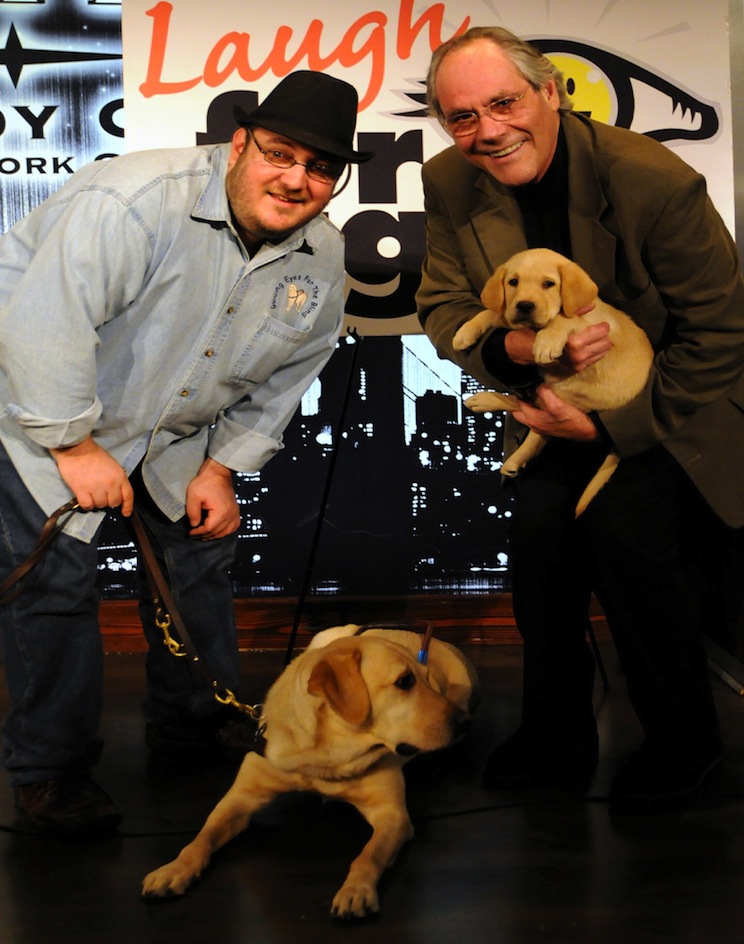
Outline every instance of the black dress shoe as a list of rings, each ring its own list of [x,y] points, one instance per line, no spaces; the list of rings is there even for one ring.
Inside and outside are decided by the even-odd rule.
[[[76,774],[15,787],[14,796],[15,805],[25,821],[37,831],[63,836],[97,835],[114,831],[121,821],[121,815],[111,799],[89,776]]]
[[[721,766],[722,750],[718,743],[695,751],[691,748],[673,751],[646,743],[627,761],[614,778],[609,793],[610,813],[655,812],[677,808],[700,797],[706,785]]]
[[[146,726],[146,742],[153,754],[181,760],[198,762],[228,760],[241,760],[246,753],[258,750],[260,746],[255,722],[240,716],[219,712],[211,718],[203,720],[191,720],[168,722],[149,722]]]
[[[598,737],[595,729],[585,732],[584,736],[569,740],[532,731],[521,727],[502,744],[497,747],[488,757],[483,774],[483,785],[488,789],[511,789],[555,784],[576,785],[586,784],[596,769],[598,762]]]

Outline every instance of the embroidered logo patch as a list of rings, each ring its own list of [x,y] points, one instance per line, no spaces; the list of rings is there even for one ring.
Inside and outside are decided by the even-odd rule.
[[[316,283],[308,275],[287,275],[276,286],[273,294],[271,307],[272,311],[280,311],[285,314],[295,311],[304,319],[318,307],[320,291]]]

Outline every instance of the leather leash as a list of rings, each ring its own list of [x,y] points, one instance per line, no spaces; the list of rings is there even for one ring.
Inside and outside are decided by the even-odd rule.
[[[157,560],[151,543],[138,513],[134,511],[130,520],[132,530],[141,555],[141,560],[148,582],[155,610],[155,623],[164,635],[163,643],[175,657],[186,658],[196,667],[207,681],[215,699],[223,706],[229,706],[248,716],[256,723],[260,721],[262,714],[262,704],[248,705],[240,702],[232,691],[220,684],[200,655],[176,606],[169,588]],[[171,633],[172,629],[176,633],[177,639]]]
[[[34,549],[27,559],[12,572],[0,586],[0,605],[8,604],[17,598],[23,590],[23,578],[28,575],[60,532],[68,519],[79,507],[76,499],[72,499],[65,504],[58,508],[47,520],[40,534]]]
[[[187,657],[198,669],[207,681],[215,698],[221,705],[232,707],[259,723],[262,713],[262,705],[247,705],[240,702],[229,688],[221,686],[199,654],[175,604],[146,532],[139,516],[135,510],[130,520],[135,542],[138,547],[155,608],[155,623],[164,635],[164,644],[175,657]],[[80,509],[76,499],[71,499],[50,515],[41,532],[34,549],[27,559],[12,572],[0,586],[0,605],[8,604],[17,598],[24,589],[23,580],[37,564],[72,514]],[[179,639],[170,634],[172,628]]]

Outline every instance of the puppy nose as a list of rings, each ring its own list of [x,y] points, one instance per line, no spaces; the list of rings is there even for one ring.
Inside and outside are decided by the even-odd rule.
[[[535,303],[528,300],[522,300],[517,302],[515,307],[516,311],[517,320],[530,322],[535,309]]]

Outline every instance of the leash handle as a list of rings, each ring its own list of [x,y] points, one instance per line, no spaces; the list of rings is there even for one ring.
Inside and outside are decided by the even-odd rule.
[[[23,590],[22,580],[31,572],[68,520],[79,508],[77,500],[73,498],[53,512],[47,520],[40,534],[34,549],[27,559],[12,572],[0,586],[0,605],[7,605],[17,598]]]

